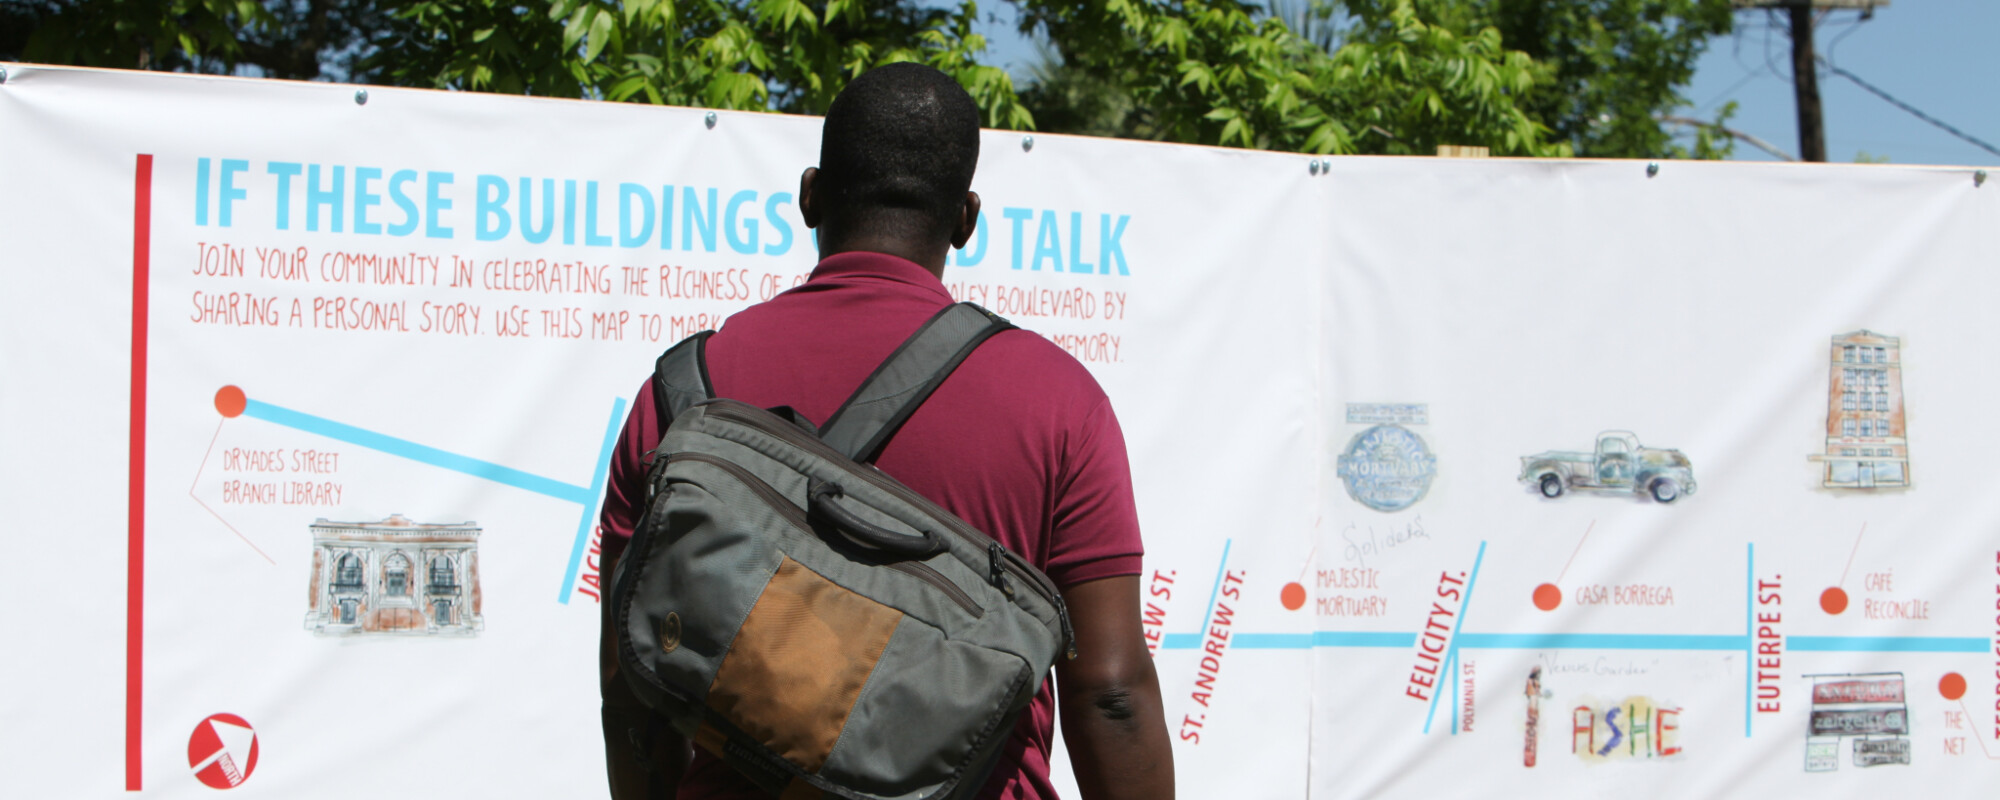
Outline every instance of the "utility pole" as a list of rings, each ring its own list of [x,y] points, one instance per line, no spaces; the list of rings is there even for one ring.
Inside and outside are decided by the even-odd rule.
[[[1803,4],[1789,6],[1792,64],[1801,158],[1807,162],[1826,162],[1826,154],[1822,107],[1817,83],[1813,25],[1814,7]]]
[[[1797,113],[1801,160],[1808,162],[1826,162],[1826,150],[1822,108],[1817,81],[1817,59],[1814,49],[1814,25],[1816,16],[1823,16],[1837,9],[1858,9],[1863,20],[1871,18],[1876,7],[1890,5],[1889,0],[1732,0],[1738,10],[1754,8],[1771,9],[1784,8],[1789,14],[1789,26],[1792,45],[1792,65]]]

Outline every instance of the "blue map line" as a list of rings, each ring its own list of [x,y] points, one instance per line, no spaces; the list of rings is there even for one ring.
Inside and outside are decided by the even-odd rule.
[[[624,416],[625,400],[616,397],[589,487],[571,484],[371,431],[252,399],[246,399],[244,414],[249,417],[401,457],[436,467],[494,481],[501,484],[581,505],[583,509],[558,600],[566,606],[582,561],[597,503],[608,477],[608,464]]]
[[[1475,564],[1465,584],[1464,593],[1453,627],[1445,661],[1446,675],[1451,675],[1450,669],[1456,662],[1460,643],[1459,634],[1468,613],[1472,600],[1472,595],[1487,543],[1482,540],[1475,559]],[[1428,735],[1437,704],[1443,693],[1435,690],[1426,717],[1423,733]],[[1457,691],[1455,676],[1452,685],[1454,695]]]
[[[1406,633],[1396,632],[1359,632],[1317,631],[1312,634],[1312,644],[1316,647],[1375,647],[1406,648],[1415,645],[1418,634],[1413,632]]]
[[[1455,637],[1465,649],[1557,649],[1727,651],[1742,650],[1749,638],[1735,635],[1582,633],[1485,633],[1463,632]],[[1316,631],[1307,633],[1238,633],[1231,637],[1231,648],[1270,650],[1298,650],[1318,648],[1403,648],[1415,645],[1419,632]],[[1200,634],[1175,634],[1163,641],[1162,649],[1198,649]],[[1985,639],[1950,640],[1954,649],[1935,652],[1961,652],[1966,642],[1983,646]],[[1907,646],[1887,649],[1911,650]]]
[[[1986,653],[1990,641],[1983,637],[1915,637],[1865,636],[1850,637],[1832,636],[1807,636],[1793,635],[1786,638],[1784,649],[1788,652],[1900,652],[1923,653]]]
[[[1585,649],[1608,650],[1742,650],[1748,638],[1732,635],[1632,634],[1606,633],[1538,633],[1518,634],[1496,633],[1463,633],[1459,638],[1464,647],[1482,649]]]
[[[1746,542],[1746,589],[1745,612],[1745,631],[1743,639],[1745,684],[1744,707],[1745,738],[1752,736],[1752,707],[1753,697],[1752,678],[1754,670],[1753,635],[1754,628],[1753,618],[1755,593],[1754,588],[1754,543]]]
[[[1583,633],[1462,633],[1455,637],[1465,649],[1521,649],[1708,651],[1743,651],[1748,643],[1754,650],[1754,637],[1739,635]],[[1985,653],[1991,641],[1980,637],[1846,637],[1793,635],[1786,638],[1786,652],[1860,652]],[[1308,633],[1238,633],[1231,637],[1231,648],[1270,650],[1301,650],[1319,648],[1402,648],[1414,645],[1419,635],[1415,632],[1316,631]],[[1196,643],[1166,641],[1162,649],[1198,649],[1198,634],[1184,634]]]
[[[1233,635],[1230,640],[1230,648],[1235,649],[1257,649],[1290,650],[1312,649],[1315,645],[1315,633],[1241,633]]]
[[[250,399],[246,401],[244,412],[247,416],[442,468],[486,479],[539,494],[587,505],[595,500],[592,489],[558,481],[485,461],[451,453],[405,440]]]
[[[1452,726],[1449,733],[1454,736],[1458,734],[1462,705],[1459,699],[1459,693],[1462,689],[1461,676],[1457,674],[1458,665],[1458,655],[1455,650],[1451,655],[1447,668],[1447,674],[1451,676],[1454,703],[1450,704],[1452,711]]]
[[[1231,637],[1231,648],[1248,649],[1295,650],[1318,648],[1404,648],[1415,644],[1417,634],[1404,632],[1363,632],[1316,631],[1292,633],[1239,633]],[[1167,649],[1194,649],[1198,644],[1162,644]]]
[[[1226,539],[1216,576],[1204,616],[1200,619],[1199,627],[1195,632],[1167,634],[1162,638],[1162,647],[1168,649],[1194,649],[1200,646],[1200,642],[1208,627],[1208,622],[1213,616],[1220,586],[1224,579],[1228,555],[1234,539]]]
[[[559,603],[567,606],[584,554],[596,509],[595,501],[602,496],[608,473],[609,462],[619,434],[624,416],[625,401],[621,398],[615,398],[600,454],[593,472],[591,487],[588,494],[589,502],[583,503],[583,509],[562,585],[559,589]]]
[[[1440,673],[1448,677],[1455,697],[1459,680],[1456,671],[1459,649],[1715,651],[1742,651],[1745,656],[1745,737],[1752,736],[1754,692],[1755,543],[1746,543],[1745,629],[1742,635],[1597,633],[1477,633],[1461,631],[1487,543],[1482,540]],[[1992,641],[1983,637],[1809,636],[1793,635],[1784,639],[1786,652],[1986,653]],[[1318,648],[1409,648],[1417,643],[1420,632],[1317,631],[1292,633],[1239,632],[1231,637],[1232,648],[1259,650],[1308,650]],[[1170,650],[1198,649],[1206,628],[1197,632],[1164,635],[1160,648]],[[1206,626],[1223,578],[1230,542],[1226,541],[1222,560],[1202,624]],[[1423,731],[1428,734],[1442,691],[1434,693]],[[1453,703],[1451,732],[1456,735],[1461,726],[1459,704]]]

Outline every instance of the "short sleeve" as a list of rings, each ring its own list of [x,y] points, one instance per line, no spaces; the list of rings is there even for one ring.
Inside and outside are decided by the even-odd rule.
[[[1067,431],[1055,493],[1046,572],[1059,586],[1066,587],[1097,579],[1142,573],[1143,550],[1123,436],[1108,398],[1099,395],[1092,408]]]
[[[605,554],[614,557],[622,553],[642,515],[647,467],[644,454],[655,446],[659,438],[651,379],[642,383],[612,453],[600,516]]]

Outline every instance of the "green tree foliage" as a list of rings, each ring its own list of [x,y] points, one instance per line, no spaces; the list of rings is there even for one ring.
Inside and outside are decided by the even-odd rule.
[[[369,38],[390,21],[374,0],[0,0],[0,56],[38,62],[85,66],[234,74],[249,66],[253,74],[279,79],[357,78],[358,60]]]
[[[974,95],[989,125],[1306,152],[1429,154],[1439,144],[1484,145],[1503,155],[1661,155],[1672,147],[1657,118],[1676,101],[1705,36],[1727,28],[1727,0],[1294,0],[1271,7],[1239,0],[1012,0],[1024,28],[1047,41],[1052,62],[1021,92],[1004,71],[979,61],[987,43],[975,31],[977,0],[943,8],[936,0],[164,0],[0,0],[0,55],[56,63],[243,74],[722,108],[821,113],[847,80],[878,64],[920,60],[953,74]]]
[[[992,126],[1019,128],[1033,124],[1005,71],[973,60],[987,45],[972,29],[978,9],[971,0],[950,11],[907,0],[869,3],[862,0],[833,0],[814,6],[800,0],[753,0],[749,2],[650,0],[554,0],[545,7],[481,0],[386,0],[397,20],[368,63],[385,82],[406,85],[811,114],[822,113],[848,79],[878,64],[907,61],[927,63],[951,74],[970,90]]]
[[[1573,154],[1609,157],[1718,157],[1727,153],[1729,140],[1697,127],[1693,151],[1679,147],[1660,117],[1684,102],[1677,89],[1687,83],[1706,40],[1730,29],[1730,0],[1273,0],[1263,7],[1229,0],[1084,4],[1024,1],[1024,27],[1042,31],[1053,44],[1024,95],[1044,127],[1083,133],[1347,153],[1430,153],[1439,144],[1482,144],[1501,154]],[[1124,36],[1107,30],[1106,18],[1115,16]]]
[[[1543,66],[1547,74],[1521,102],[1528,114],[1550,126],[1556,140],[1568,143],[1578,155],[1596,157],[1685,157],[1696,154],[1675,144],[1659,117],[1688,102],[1678,91],[1692,79],[1696,61],[1711,38],[1730,32],[1733,20],[1731,0],[1423,0],[1443,13],[1457,13],[1459,27],[1492,26],[1510,47],[1518,49]],[[1712,140],[1696,141],[1696,149],[1712,146]]]
[[[973,29],[978,7],[970,0],[952,10],[910,0],[538,0],[524,4],[499,0],[0,0],[0,20],[19,21],[0,37],[0,56],[49,63],[297,78],[331,77],[365,83],[819,114],[851,77],[882,63],[921,61],[952,74],[972,93],[992,127],[1025,128],[1034,124],[1004,70],[974,60],[987,44]]]
[[[1527,56],[1503,49],[1498,33],[1489,27],[1466,37],[1423,19],[1409,0],[1355,16],[1343,42],[1315,41],[1300,33],[1301,25],[1256,5],[1228,0],[1108,0],[1101,4],[1022,0],[1023,26],[1045,33],[1062,65],[1048,68],[1026,99],[1047,127],[1143,138],[1325,153],[1432,153],[1438,144],[1478,144],[1504,154],[1561,155],[1567,150],[1544,142],[1544,129],[1514,102],[1531,88],[1536,70]],[[1332,8],[1316,4],[1306,17],[1329,25]]]

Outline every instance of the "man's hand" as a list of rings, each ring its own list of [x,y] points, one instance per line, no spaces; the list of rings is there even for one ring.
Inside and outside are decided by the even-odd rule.
[[[1174,771],[1157,678],[1143,638],[1140,616],[1140,577],[1124,576],[1085,582],[1063,591],[1076,635],[1078,658],[1056,662],[1057,706],[1072,765],[1084,800],[1171,800],[1174,795]]]

